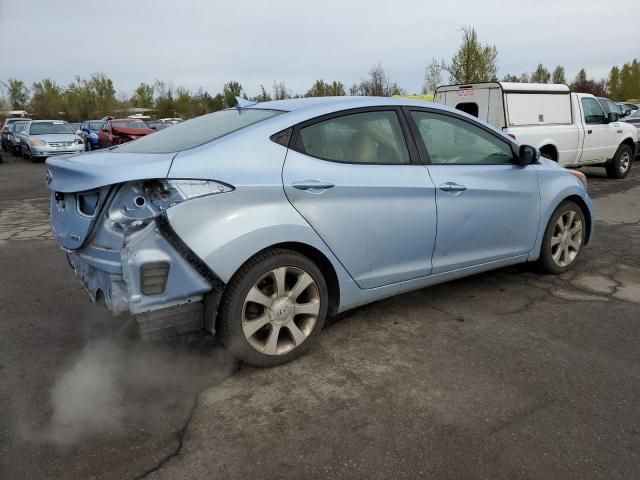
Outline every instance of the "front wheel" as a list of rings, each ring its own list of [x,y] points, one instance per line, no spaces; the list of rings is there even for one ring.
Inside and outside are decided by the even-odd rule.
[[[624,144],[619,147],[613,159],[605,165],[608,178],[620,179],[625,178],[631,170],[632,160],[632,148],[628,145]]]
[[[558,206],[547,225],[542,242],[540,258],[538,264],[545,273],[558,274],[565,272],[573,267],[580,253],[586,237],[586,223],[582,210],[575,202],[565,201]]]
[[[228,284],[221,303],[217,326],[217,334],[222,342],[235,356],[248,363],[260,367],[268,367],[285,363],[303,354],[311,345],[313,340],[323,326],[327,312],[328,292],[326,282],[319,268],[307,257],[297,252],[284,249],[269,249],[258,254],[242,266]]]

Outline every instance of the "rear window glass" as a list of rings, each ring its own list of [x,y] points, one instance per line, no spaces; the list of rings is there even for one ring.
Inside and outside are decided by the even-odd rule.
[[[30,128],[29,135],[54,134],[73,134],[74,130],[65,122],[39,122],[37,123],[32,123]]]
[[[217,139],[223,136],[280,114],[284,112],[274,110],[258,109],[230,109],[209,114],[177,124],[171,127],[117,147],[116,151],[120,152],[141,153],[168,153],[186,150],[199,146]]]

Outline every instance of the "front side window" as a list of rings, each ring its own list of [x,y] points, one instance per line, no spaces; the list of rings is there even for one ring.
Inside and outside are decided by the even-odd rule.
[[[416,124],[422,140],[429,155],[432,164],[509,164],[513,162],[513,155],[510,145],[506,142],[499,139],[487,131],[464,120],[446,115],[427,112],[412,111],[411,114]]]
[[[281,111],[256,108],[248,108],[238,109],[234,108],[220,111],[202,116],[177,124],[172,127],[141,138],[133,142],[126,143],[117,147],[116,152],[139,153],[173,153],[197,147],[244,128],[283,113]]]
[[[399,120],[395,111],[371,111],[344,115],[316,123],[300,129],[299,136],[296,145],[296,149],[306,154],[326,160],[348,163],[373,164],[407,164],[411,162]]]
[[[595,99],[586,97],[588,98],[582,98],[581,102],[584,114],[585,122],[588,124],[599,124],[604,123],[604,119],[605,117],[603,109],[600,105]]]

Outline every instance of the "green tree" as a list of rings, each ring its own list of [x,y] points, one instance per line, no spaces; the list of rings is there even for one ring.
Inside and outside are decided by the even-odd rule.
[[[620,70],[618,98],[625,100],[632,99],[637,97],[639,93],[637,87],[634,83],[632,63],[625,63]]]
[[[194,108],[194,101],[190,91],[183,87],[178,87],[175,92],[175,111],[178,116],[184,119],[192,118],[194,116],[193,112]]]
[[[613,66],[610,72],[608,79],[608,86],[609,94],[610,98],[616,101],[624,100],[623,99],[620,94],[620,70],[617,66]]]
[[[547,84],[551,79],[551,73],[541,64],[539,64],[536,69],[531,76],[531,82],[536,83],[542,83]]]
[[[235,97],[243,97],[243,89],[240,83],[236,81],[230,81],[224,84],[223,89],[222,95],[224,100],[224,108],[230,108],[235,107],[237,102]]]
[[[567,82],[565,75],[565,70],[563,66],[557,65],[552,74],[552,83],[557,84],[566,84]]]
[[[516,75],[512,74],[508,74],[504,76],[502,80],[504,82],[520,82],[520,77]]]
[[[332,83],[328,83],[321,79],[315,81],[311,88],[305,93],[304,97],[312,97],[335,96],[345,96],[345,91],[344,86],[341,82],[337,81],[333,81]]]
[[[143,82],[135,89],[134,94],[131,100],[133,107],[142,108],[152,108],[153,106],[154,86]]]
[[[273,88],[273,93],[274,91],[273,98],[275,100],[281,100],[291,98],[294,96],[290,89],[286,87],[285,81],[280,81],[278,82],[274,81]]]
[[[23,81],[18,79],[10,78],[5,85],[7,90],[8,97],[8,101],[14,110],[26,110],[29,102],[29,90]]]
[[[260,88],[260,94],[254,98],[254,101],[260,102],[264,102],[271,101],[272,99],[270,95],[269,95],[264,87],[261,83]]]
[[[32,88],[33,93],[29,109],[31,114],[36,118],[49,119],[56,119],[65,116],[64,108],[65,108],[62,88],[56,84],[53,80],[46,78],[39,82],[34,82]]]
[[[438,61],[434,58],[430,64],[425,68],[425,72],[423,85],[422,92],[424,94],[430,94],[434,93],[437,87],[442,83],[442,79],[443,61]]]
[[[76,76],[75,81],[69,85],[63,93],[66,115],[66,119],[70,121],[82,121],[96,116],[96,112],[95,99],[93,93],[87,84],[87,80],[81,80],[79,76]]]
[[[458,51],[452,58],[450,64],[444,66],[449,73],[451,83],[462,84],[497,81],[497,50],[495,46],[481,45],[478,40],[476,31],[473,27],[462,27],[463,38],[462,43]]]
[[[213,97],[211,104],[211,111],[213,112],[221,110],[225,108],[225,99],[223,95],[219,93]]]
[[[90,79],[86,83],[87,88],[92,92],[94,99],[96,110],[96,115],[101,116],[110,115],[117,106],[118,102],[115,95],[116,94],[112,80],[103,73],[98,72],[91,75]]]
[[[380,63],[376,64],[370,69],[368,78],[362,80],[359,84],[355,84],[350,88],[350,94],[355,95],[389,97],[395,95],[403,95],[405,92],[397,83],[390,80]]]
[[[574,81],[571,85],[571,90],[580,93],[589,93],[598,96],[605,96],[607,92],[606,91],[606,86],[604,80],[597,82],[593,80],[588,78],[585,70],[581,69],[576,76]]]
[[[156,114],[158,118],[166,118],[175,117],[174,87],[171,81],[163,81],[156,79],[154,86],[154,90],[156,93],[156,97],[155,104]]]

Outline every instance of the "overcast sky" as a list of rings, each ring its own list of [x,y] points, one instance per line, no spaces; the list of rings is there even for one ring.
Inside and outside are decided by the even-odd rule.
[[[495,44],[498,50],[499,77],[512,73],[531,72],[540,61],[551,69],[558,64],[564,65],[570,80],[583,66],[590,77],[605,77],[613,64],[620,65],[640,56],[640,0],[421,0],[405,0],[235,1],[117,0],[100,1],[0,0],[0,79],[21,78],[29,84],[46,77],[66,85],[77,75],[84,78],[96,71],[105,73],[114,81],[117,93],[131,95],[138,83],[164,79],[196,91],[199,86],[215,95],[227,80],[239,80],[249,96],[257,94],[261,83],[270,91],[275,80],[282,80],[295,92],[304,93],[315,79],[341,80],[347,87],[364,77],[373,64],[380,62],[391,78],[410,93],[420,92],[425,66],[434,58],[449,60],[460,44],[461,25],[475,26],[482,43]]]

